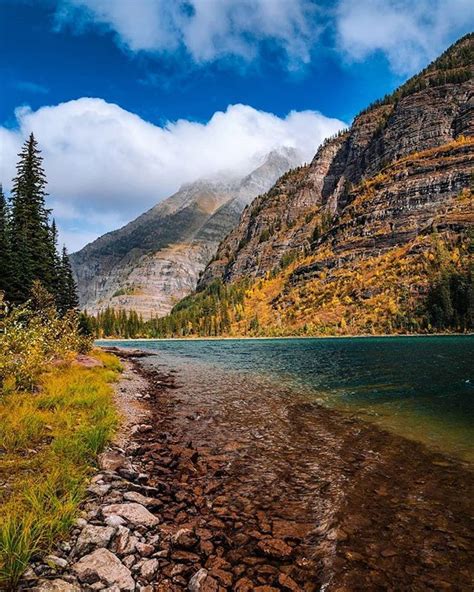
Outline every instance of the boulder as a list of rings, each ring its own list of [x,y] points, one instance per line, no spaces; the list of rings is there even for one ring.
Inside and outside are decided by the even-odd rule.
[[[188,528],[182,528],[175,533],[172,537],[172,542],[174,546],[186,549],[191,549],[198,542],[198,538],[193,530]]]
[[[57,579],[53,580],[41,580],[38,584],[33,590],[36,592],[80,592],[80,588],[77,584],[68,582],[61,579]]]
[[[135,591],[135,584],[130,571],[116,556],[106,549],[101,548],[96,550],[92,553],[83,557],[73,566],[73,570],[81,582],[85,584],[92,584],[98,581],[102,582],[109,586],[117,586],[120,591],[131,592]]]
[[[111,451],[107,451],[99,455],[98,460],[100,468],[105,471],[117,471],[120,469],[133,470],[132,465],[129,459],[122,455]]]
[[[81,555],[97,548],[107,547],[111,539],[115,532],[114,528],[110,526],[97,526],[89,524],[83,528],[77,540],[75,550],[76,554]]]
[[[138,492],[132,491],[128,491],[123,494],[124,500],[137,503],[142,505],[146,507],[153,507],[158,505],[162,505],[160,501],[153,498],[147,497],[143,495]]]
[[[150,559],[143,562],[140,572],[141,573],[141,577],[147,581],[151,581],[154,577],[159,567],[159,563],[157,559]]]
[[[105,517],[113,515],[117,515],[122,517],[135,526],[142,526],[152,527],[159,524],[159,519],[148,511],[143,505],[131,502],[133,503],[117,504],[113,504],[106,506],[102,509],[102,512]]]
[[[200,592],[205,581],[208,575],[207,569],[201,568],[193,575],[189,581],[188,588],[190,592]]]

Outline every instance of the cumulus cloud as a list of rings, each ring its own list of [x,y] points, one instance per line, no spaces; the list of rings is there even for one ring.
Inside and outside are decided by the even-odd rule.
[[[252,170],[257,160],[279,145],[299,148],[305,160],[309,160],[322,140],[342,127],[343,123],[313,111],[291,112],[284,118],[240,104],[229,106],[226,111],[215,113],[207,123],[198,123],[182,119],[159,127],[115,105],[98,98],[83,98],[52,106],[42,107],[36,111],[23,107],[16,110],[17,128],[0,128],[0,143],[2,150],[0,177],[8,191],[20,146],[31,130],[35,133],[43,153],[51,204],[54,208],[70,248],[78,248],[82,240],[117,227],[177,190],[181,184],[205,177],[212,177],[221,172],[242,173]]]
[[[80,30],[88,23],[92,23],[106,30],[113,30],[119,43],[132,52],[142,51],[171,53],[183,48],[198,64],[229,56],[241,58],[246,61],[253,59],[257,54],[261,43],[268,41],[275,43],[287,56],[290,67],[300,63],[307,63],[310,59],[310,50],[319,32],[314,19],[316,5],[309,0],[139,0],[67,0],[63,0],[56,14],[57,26],[71,25]]]
[[[474,21],[471,0],[339,0],[331,6],[321,0],[107,0],[61,0],[56,16],[57,27],[72,26],[79,32],[89,25],[114,32],[118,44],[130,52],[145,52],[169,54],[184,52],[199,64],[233,56],[247,62],[257,59],[263,43],[270,43],[282,50],[287,59],[288,68],[293,69],[309,63],[321,40],[320,33],[326,29],[335,32],[336,48],[350,61],[362,61],[375,52],[384,52],[394,72],[402,75],[411,74],[426,64],[459,36],[473,29]]]
[[[339,47],[350,60],[361,61],[376,52],[384,52],[393,70],[400,75],[412,74],[423,67],[459,36],[472,30],[474,23],[474,14],[472,0],[396,0],[341,0],[338,6],[336,24]]]

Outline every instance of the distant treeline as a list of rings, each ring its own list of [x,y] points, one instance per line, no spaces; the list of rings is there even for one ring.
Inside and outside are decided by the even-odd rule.
[[[97,337],[137,338],[142,337],[154,338],[177,337],[213,337],[232,334],[240,334],[235,325],[244,320],[249,335],[262,335],[258,319],[254,314],[247,319],[244,304],[248,283],[225,284],[220,280],[215,280],[206,288],[187,297],[178,303],[167,316],[144,321],[136,312],[117,311],[109,307],[95,317],[82,313],[81,322],[84,331]],[[455,331],[462,332],[474,330],[474,266],[472,262],[467,269],[459,270],[448,266],[439,268],[430,280],[426,300],[419,305],[425,322],[417,325],[420,332],[445,331]],[[404,326],[413,328],[409,318],[406,317]],[[287,334],[291,334],[290,326]]]
[[[246,286],[246,282],[235,284],[225,284],[220,280],[216,280],[205,288],[183,299],[174,307],[169,315],[144,321],[135,311],[117,311],[111,308],[107,308],[94,317],[84,312],[81,316],[81,322],[84,329],[97,337],[121,337],[125,338],[144,337],[159,338],[157,337],[216,336],[230,333],[232,322],[242,318]]]
[[[45,206],[46,189],[46,178],[42,164],[42,157],[36,140],[32,133],[24,144],[20,153],[16,176],[13,181],[10,199],[7,201],[0,185],[0,291],[6,301],[12,304],[22,304],[30,298],[33,286],[38,282],[53,296],[58,310],[61,314],[78,307],[76,288],[68,255],[65,246],[60,254],[57,249],[57,230],[54,220],[50,221],[50,211]]]

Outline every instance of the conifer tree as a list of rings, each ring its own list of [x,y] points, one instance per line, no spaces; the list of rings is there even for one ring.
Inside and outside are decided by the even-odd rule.
[[[2,185],[0,183],[0,291],[4,293],[4,296],[8,299],[11,282],[11,253],[10,246],[9,225],[8,206],[3,191]]]
[[[63,246],[62,254],[59,267],[59,271],[57,297],[57,307],[60,314],[64,314],[70,310],[78,310],[79,304],[77,293],[77,288],[66,247]]]
[[[49,224],[49,212],[45,205],[46,189],[46,180],[44,171],[42,167],[42,157],[32,132],[18,155],[20,157],[17,167],[17,175],[13,180],[11,203],[11,241],[12,263],[12,283],[10,293],[10,299],[14,302],[22,302],[28,298],[34,280],[40,280],[49,291],[55,291],[51,242],[51,230]]]

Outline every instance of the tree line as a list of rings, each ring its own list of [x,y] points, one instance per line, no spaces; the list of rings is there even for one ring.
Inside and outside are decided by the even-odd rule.
[[[13,181],[10,198],[7,200],[0,184],[0,291],[7,302],[16,305],[23,304],[30,298],[33,286],[38,282],[52,295],[59,313],[64,314],[69,310],[78,308],[77,290],[66,247],[59,252],[57,247],[58,239],[56,224],[45,204],[47,180],[42,164],[43,160],[35,136],[31,133],[21,149],[17,166],[17,173]]]

